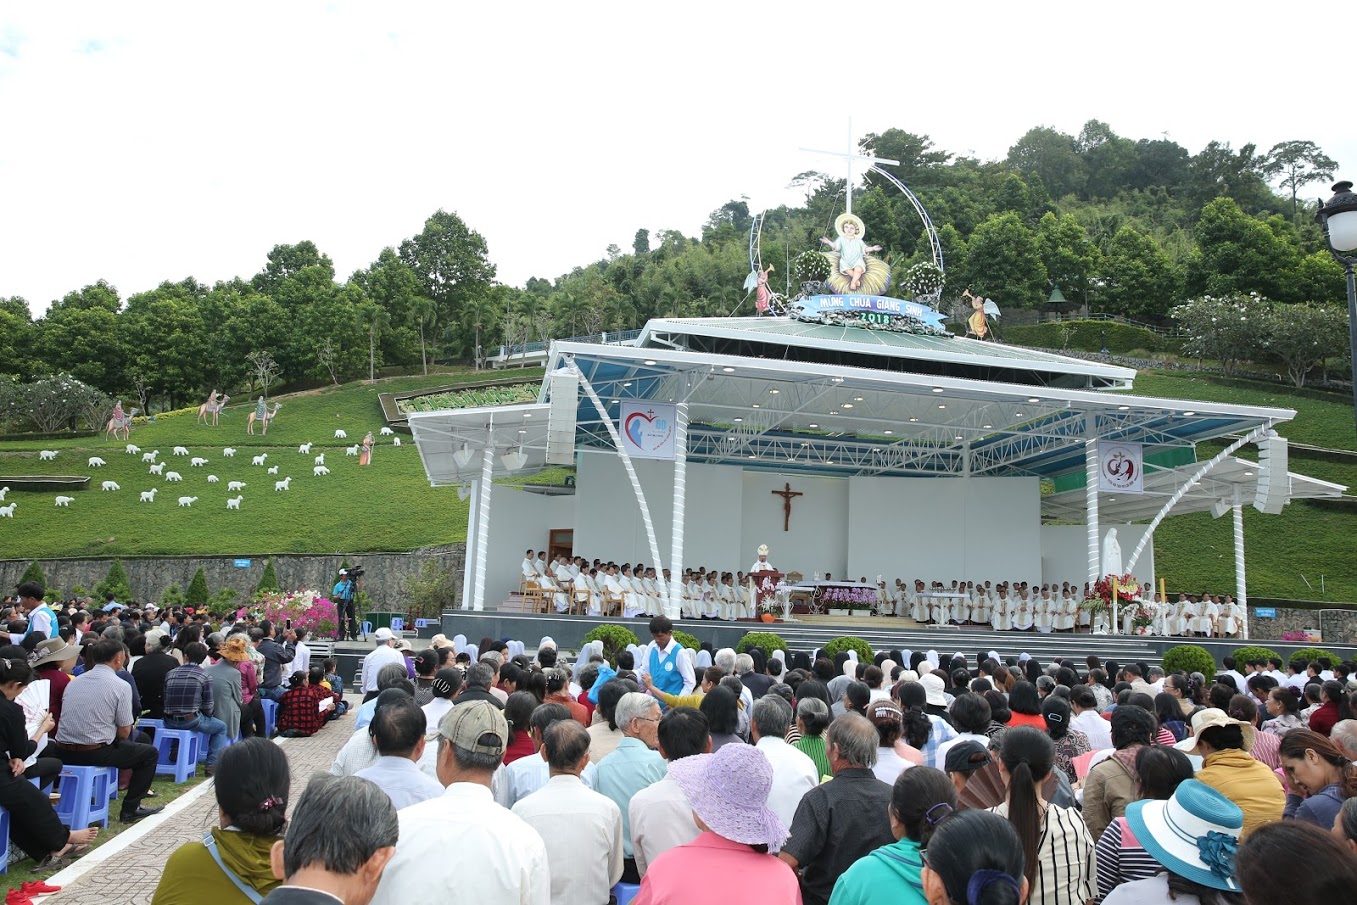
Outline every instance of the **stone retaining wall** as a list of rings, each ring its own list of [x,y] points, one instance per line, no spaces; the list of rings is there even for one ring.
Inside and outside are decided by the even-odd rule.
[[[1347,645],[1357,643],[1357,610],[1339,609],[1311,609],[1275,607],[1276,618],[1261,619],[1256,616],[1255,608],[1250,606],[1249,628],[1251,641],[1278,641],[1284,633],[1293,631],[1318,628],[1323,634],[1324,644]]]
[[[329,591],[344,559],[367,570],[362,583],[375,609],[404,610],[406,578],[417,575],[425,562],[432,561],[453,572],[455,579],[455,599],[443,603],[444,610],[460,605],[465,545],[454,544],[408,553],[383,553],[316,555],[281,554],[270,557],[249,556],[249,567],[236,567],[236,557],[120,557],[135,596],[142,601],[159,600],[167,587],[173,583],[186,590],[198,568],[203,568],[212,594],[224,587],[235,588],[244,599],[252,595],[271,557],[280,589],[314,588]],[[109,558],[39,560],[51,588],[67,591],[78,585],[90,593],[106,576],[114,560]],[[10,594],[31,560],[0,560],[0,588]]]

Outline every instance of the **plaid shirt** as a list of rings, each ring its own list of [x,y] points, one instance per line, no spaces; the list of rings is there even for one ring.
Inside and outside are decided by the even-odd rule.
[[[322,700],[333,697],[332,693],[323,687],[306,685],[286,691],[279,702],[281,708],[277,721],[278,731],[296,730],[308,736],[312,735],[322,727],[330,711],[320,712],[319,705]]]
[[[186,664],[170,671],[166,676],[164,686],[164,712],[166,716],[191,721],[199,714],[210,716],[214,714],[211,679],[198,664]]]

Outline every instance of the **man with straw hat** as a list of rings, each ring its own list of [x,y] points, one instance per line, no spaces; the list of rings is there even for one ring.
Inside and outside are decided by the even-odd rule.
[[[700,835],[693,841],[664,852],[650,864],[633,905],[660,905],[664,903],[709,902],[716,898],[773,905],[800,903],[797,875],[790,868],[766,852],[786,839],[787,828],[766,803],[773,784],[773,767],[759,750],[747,745],[725,745],[714,754],[700,754],[671,762],[668,775],[682,788],[691,804]]]

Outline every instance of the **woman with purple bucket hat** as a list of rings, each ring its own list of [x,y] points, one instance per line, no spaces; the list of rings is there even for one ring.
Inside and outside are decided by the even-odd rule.
[[[670,763],[668,775],[682,788],[692,806],[695,822],[702,832],[694,841],[667,851],[650,864],[633,905],[707,905],[716,900],[759,902],[763,905],[801,905],[798,878],[788,865],[768,853],[785,841],[789,831],[766,804],[773,780],[773,768],[763,753],[751,745],[728,745],[713,754],[695,755]]]

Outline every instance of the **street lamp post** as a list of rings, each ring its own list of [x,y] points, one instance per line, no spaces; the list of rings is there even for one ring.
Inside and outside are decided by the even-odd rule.
[[[1350,339],[1350,365],[1352,373],[1354,408],[1354,417],[1357,418],[1357,281],[1354,276],[1354,267],[1357,263],[1357,194],[1352,191],[1353,183],[1349,181],[1340,181],[1333,186],[1334,195],[1325,203],[1321,203],[1316,214],[1316,220],[1323,229],[1330,252],[1345,269]]]

